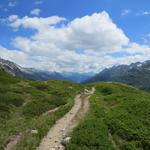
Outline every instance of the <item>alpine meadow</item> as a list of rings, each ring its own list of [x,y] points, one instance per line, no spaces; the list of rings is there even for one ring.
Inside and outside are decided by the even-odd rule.
[[[150,27],[150,1],[146,0],[139,1],[135,0],[89,0],[85,1],[77,0],[32,0],[28,1],[24,0],[1,0],[0,3],[0,103],[0,150],[150,150]]]

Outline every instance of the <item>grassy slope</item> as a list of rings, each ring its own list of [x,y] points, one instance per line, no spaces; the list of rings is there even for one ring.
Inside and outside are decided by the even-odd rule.
[[[115,83],[97,83],[89,86],[96,86],[96,93],[90,98],[90,111],[87,116],[75,130],[71,141],[66,148],[68,150],[115,150],[119,149],[124,150],[150,150],[150,94],[140,90]],[[30,150],[35,149],[40,142],[41,138],[45,135],[49,129],[55,122],[59,118],[65,114],[73,106],[73,97],[84,88],[80,85],[62,81],[50,81],[46,82],[21,80],[13,77],[1,70],[0,71],[0,149],[3,149],[12,135],[16,135],[22,132],[22,137],[16,148],[18,150]],[[60,106],[59,110],[47,116],[41,116],[44,112]],[[32,129],[38,130],[38,134],[31,134]]]
[[[20,150],[27,149],[25,150],[34,149],[39,144],[42,137],[46,134],[50,127],[54,124],[56,120],[62,116],[72,107],[73,103],[73,99],[76,94],[82,89],[81,85],[71,83],[62,81],[49,81],[45,82],[37,81],[30,81],[18,79],[6,73],[2,70],[0,70],[0,149],[3,149],[6,144],[8,143],[11,136],[21,133],[22,137],[16,148],[16,149]],[[56,107],[60,107],[60,109],[53,113],[46,116],[42,116],[43,113],[47,111]],[[32,129],[38,130],[38,134],[34,135],[30,133]]]
[[[114,83],[98,83],[92,86],[96,86],[96,93],[90,98],[91,107],[90,111],[87,116],[78,127],[74,130],[71,141],[67,145],[66,149],[69,150],[119,150],[150,150],[150,94],[140,90],[127,86]]]

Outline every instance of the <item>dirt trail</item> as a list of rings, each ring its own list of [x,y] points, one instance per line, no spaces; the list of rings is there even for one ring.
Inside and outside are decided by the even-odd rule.
[[[11,136],[9,142],[4,149],[5,150],[10,150],[14,149],[14,148],[20,140],[22,136],[22,133],[17,134],[19,135],[15,135]],[[60,107],[57,107],[53,109],[46,112],[41,115],[42,117],[45,116],[49,115],[49,114],[57,111]],[[33,131],[31,130],[31,132],[35,132]]]
[[[63,117],[57,121],[55,125],[50,129],[47,135],[42,141],[40,145],[37,149],[38,150],[64,150],[64,146],[62,144],[63,140],[68,138],[69,141],[69,136],[72,131],[78,124],[80,120],[84,117],[87,112],[89,108],[89,104],[88,100],[91,94],[92,94],[95,92],[95,88],[93,88],[90,91],[86,89],[84,92],[85,93],[80,94],[75,97],[75,103],[71,110]]]
[[[60,107],[56,107],[56,108],[50,110],[42,114],[41,116],[46,116],[52,113],[57,111]]]
[[[10,141],[4,149],[5,150],[12,150],[16,144],[17,144],[20,139],[22,134],[21,133],[15,136],[11,137]]]

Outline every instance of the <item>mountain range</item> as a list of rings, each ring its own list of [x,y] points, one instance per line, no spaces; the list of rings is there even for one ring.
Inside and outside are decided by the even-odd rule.
[[[63,73],[57,72],[34,69],[35,68],[24,68],[8,60],[5,60],[0,58],[0,67],[10,74],[21,78],[32,80],[62,80],[80,83],[84,83],[101,82],[118,82],[130,85],[147,91],[150,91],[150,60],[143,62],[139,62],[133,63],[129,65],[122,65],[114,66],[110,68],[107,68],[103,70],[99,73],[95,75],[91,73],[87,73],[67,72],[61,72]]]
[[[0,68],[4,69],[5,71],[14,76],[15,76],[26,79],[33,80],[64,80],[68,81],[75,82],[79,83],[90,78],[94,74],[88,73],[90,74],[86,73],[69,72],[64,72],[62,73],[53,71],[37,70],[39,69],[30,68],[26,68],[22,67],[15,63],[8,60],[3,60],[5,59],[0,58]]]
[[[35,80],[50,80],[48,79],[55,80],[66,80],[65,77],[64,77],[60,74],[56,72],[51,72],[47,71],[39,70],[32,68],[24,68],[18,65],[17,64],[7,60],[1,59],[0,60],[0,68],[4,69],[7,72],[14,76],[15,76],[26,79]]]
[[[150,60],[147,60],[149,61],[133,63],[129,65],[125,65],[113,66],[114,67],[104,69],[104,70],[97,74],[93,77],[88,80],[85,81],[85,83],[98,82],[103,82],[101,81],[110,82],[118,82],[127,84],[135,87],[149,91],[150,91]]]

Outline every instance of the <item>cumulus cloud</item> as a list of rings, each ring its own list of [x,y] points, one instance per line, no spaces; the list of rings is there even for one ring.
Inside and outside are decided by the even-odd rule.
[[[29,17],[19,18],[16,16],[10,16],[8,19],[10,23],[8,24],[12,27],[17,28],[21,26],[25,28],[30,28],[38,30],[36,34],[31,37],[35,41],[45,42],[49,42],[55,44],[56,47],[59,47],[63,49],[69,49],[71,50],[80,49],[98,51],[104,52],[105,51],[112,51],[117,49],[121,49],[122,47],[123,46],[128,44],[129,40],[121,29],[116,26],[112,21],[109,16],[106,12],[101,12],[103,13],[94,13],[93,15],[89,16],[85,16],[81,18],[78,18],[72,21],[66,25],[65,26],[57,27],[57,24],[61,22],[66,20],[65,18],[57,17],[57,16],[45,18],[36,18],[38,17],[31,18]]]
[[[130,62],[139,61],[144,59],[148,57],[150,49],[148,46],[142,46],[136,43],[132,43],[122,30],[113,22],[106,11],[99,13],[94,13],[94,14],[75,19],[69,22],[66,18],[55,16],[45,18],[37,17],[30,17],[26,16],[20,19],[17,15],[13,15],[6,19],[5,21],[8,25],[14,29],[24,28],[29,29],[35,30],[34,34],[29,37],[18,37],[14,38],[12,42],[14,47],[16,50],[12,51],[5,49],[1,50],[2,56],[6,55],[12,59],[16,62],[27,67],[29,66],[36,67],[44,68],[50,70],[56,71],[91,72],[97,72],[106,67],[123,63],[127,64]],[[110,55],[116,51],[126,51],[131,54],[129,56],[120,58],[116,58]],[[22,54],[22,58],[19,63],[19,58],[17,59],[16,57],[20,57]],[[19,55],[16,54],[19,53]]]
[[[21,51],[15,50],[11,50],[4,48],[1,44],[0,47],[0,57],[2,57],[2,58],[10,60],[15,62],[19,64],[27,63],[26,62],[25,60],[26,60],[28,56],[24,53]]]
[[[124,50],[125,50],[129,53],[133,54],[138,53],[143,54],[145,56],[150,54],[150,47],[146,45],[141,45],[137,43],[130,43],[127,48],[124,48]]]
[[[39,16],[41,12],[42,11],[38,8],[31,10],[30,14],[32,15]]]
[[[78,18],[74,20],[69,24],[68,29],[69,33],[68,34],[68,41],[70,42],[66,43],[71,46],[73,48],[79,48],[87,50],[102,51],[112,51],[118,49],[119,49],[123,46],[128,44],[129,40],[120,28],[117,27],[112,21],[109,16],[106,12],[101,12],[103,13],[96,13],[91,16],[87,16],[80,18]]]
[[[20,18],[16,15],[11,15],[11,17],[10,15],[6,21],[10,27],[15,28],[16,28],[16,29],[20,27],[27,28],[35,29],[40,31],[48,29],[51,26],[49,25],[53,25],[65,20],[65,18],[60,17],[56,16],[44,18],[34,17],[30,17],[26,16],[22,18]]]

